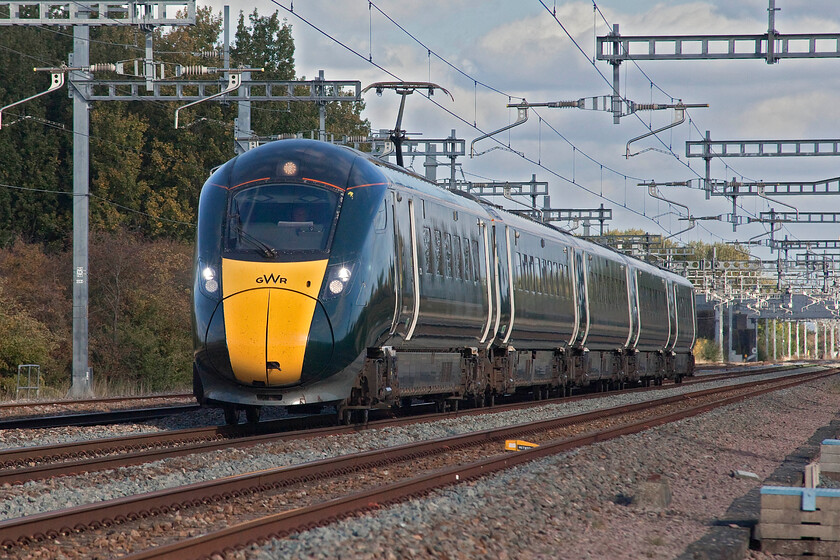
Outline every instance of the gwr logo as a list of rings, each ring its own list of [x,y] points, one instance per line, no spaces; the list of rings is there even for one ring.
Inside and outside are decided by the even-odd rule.
[[[287,284],[287,278],[278,275],[272,274],[265,275],[256,278],[256,283],[259,284]]]

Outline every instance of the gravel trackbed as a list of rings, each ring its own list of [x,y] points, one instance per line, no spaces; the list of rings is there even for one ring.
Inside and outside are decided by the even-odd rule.
[[[557,558],[570,559],[669,559],[679,557],[690,543],[701,538],[717,518],[723,515],[734,500],[762,483],[731,476],[734,470],[754,472],[762,481],[817,430],[838,417],[840,385],[836,377],[799,387],[766,395],[679,422],[542,460],[470,483],[438,491],[428,497],[290,537],[246,552],[249,558],[437,558],[456,559]],[[663,507],[640,497],[651,485],[670,488],[671,503]],[[772,558],[765,554],[750,551],[750,558]]]

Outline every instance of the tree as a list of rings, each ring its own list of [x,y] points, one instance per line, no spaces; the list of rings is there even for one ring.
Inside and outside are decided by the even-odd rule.
[[[719,243],[710,244],[700,241],[689,242],[687,246],[693,250],[693,256],[689,259],[696,260],[710,260],[714,258],[719,261],[746,261],[750,259],[750,254],[739,245]]]
[[[72,340],[70,325],[71,309],[68,294],[59,272],[62,268],[69,269],[69,262],[62,255],[45,252],[40,245],[22,242],[18,239],[6,250],[0,249],[0,376],[7,380],[5,387],[13,386],[12,377],[16,374],[17,364],[34,363],[41,365],[42,378],[46,384],[59,385],[68,380]]]
[[[192,247],[187,243],[164,240],[147,241],[142,236],[124,231],[112,233],[99,233],[94,236],[90,251],[91,304],[90,309],[91,363],[101,383],[118,386],[142,387],[148,390],[162,390],[174,387],[186,387],[191,375],[191,335],[189,329],[189,296],[191,284]]]
[[[95,197],[90,207],[90,222],[93,229],[112,230],[125,226],[141,229],[145,220],[139,220],[140,215],[124,211],[129,208],[141,212],[152,190],[147,180],[143,179],[143,155],[148,125],[135,113],[130,112],[125,105],[119,103],[109,108],[100,103],[91,114],[91,147],[94,154],[91,163],[91,192]]]
[[[256,9],[248,17],[250,25],[246,25],[244,14],[240,12],[234,46],[231,53],[232,65],[240,65],[244,67],[262,67],[266,71],[252,74],[253,79],[262,81],[267,80],[290,81],[295,79],[294,53],[295,49],[292,34],[292,27],[285,19],[281,22],[276,12],[270,16],[259,16]],[[252,115],[251,122],[254,133],[259,136],[315,131],[319,129],[319,107],[313,102],[266,102],[252,105]],[[365,104],[348,100],[348,102],[329,102],[326,107],[326,124],[328,134],[341,135],[367,135],[370,130],[370,123],[360,117]],[[309,91],[302,87],[295,92],[303,97],[309,96]]]
[[[14,107],[3,114],[3,127],[0,131],[0,153],[4,154],[0,168],[0,182],[7,187],[0,189],[0,243],[11,243],[20,235],[26,239],[53,242],[60,240],[67,225],[67,212],[71,205],[70,196],[45,191],[68,191],[69,171],[64,163],[72,145],[72,134],[61,130],[71,109],[68,97],[53,93]],[[0,37],[0,68],[3,78],[0,88],[0,105],[7,105],[46,90],[50,82],[49,73],[32,71],[33,66],[54,68],[66,60],[67,53],[72,47],[70,39],[66,34],[55,34],[43,29],[23,27],[4,27]]]
[[[91,102],[89,301],[90,362],[97,381],[105,379],[108,385],[161,390],[189,383],[192,340],[188,329],[194,228],[199,192],[211,169],[233,157],[233,122],[237,115],[236,103],[211,101],[180,112],[180,128],[174,129],[174,111],[183,102],[121,101]],[[48,379],[56,386],[65,386],[70,377],[72,348],[71,263],[73,188],[73,143],[72,122],[72,103],[63,89],[4,112],[0,141],[0,347],[0,378],[22,361],[42,361]],[[31,72],[33,66],[58,67],[72,49],[72,33],[60,28],[5,27],[0,35],[0,104],[5,105],[48,89],[48,74]],[[231,64],[267,68],[253,79],[295,81],[293,28],[275,14],[261,17],[255,10],[247,18],[240,13]],[[219,50],[223,19],[208,7],[200,7],[193,27],[157,28],[153,33],[155,63],[164,63],[166,79],[173,77],[175,65],[222,67],[221,61],[206,58],[207,52]],[[129,76],[145,55],[146,32],[133,26],[104,26],[91,28],[91,64],[123,62]],[[259,134],[273,135],[318,129],[318,107],[312,103],[253,103],[253,129]],[[370,124],[360,118],[364,104],[352,101],[327,104],[327,132],[338,135],[365,135]],[[188,76],[223,85],[220,73]],[[97,72],[95,79],[130,79],[112,72]]]

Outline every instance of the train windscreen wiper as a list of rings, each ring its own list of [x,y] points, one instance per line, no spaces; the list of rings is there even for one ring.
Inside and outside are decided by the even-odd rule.
[[[275,258],[277,255],[277,250],[254,236],[245,231],[241,224],[235,223],[234,227],[238,235],[243,239],[249,242],[260,250],[263,255],[267,258]]]

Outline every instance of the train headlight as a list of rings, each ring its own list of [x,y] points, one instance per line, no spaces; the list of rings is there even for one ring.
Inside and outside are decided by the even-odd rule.
[[[340,295],[348,291],[353,277],[353,272],[355,267],[355,263],[341,263],[343,264],[333,265],[328,268],[326,272],[326,280],[325,287],[322,294],[322,299],[329,299]]]
[[[288,176],[292,176],[297,174],[297,163],[290,161],[288,161],[283,164],[282,170],[284,175]]]
[[[332,294],[337,295],[341,293],[344,289],[345,283],[338,279],[335,279],[330,282],[328,286],[329,290]]]
[[[201,292],[210,297],[218,297],[220,287],[219,282],[218,267],[200,260],[198,264],[198,276],[197,280],[198,286]]]
[[[215,270],[211,267],[208,266],[203,268],[202,272],[202,276],[204,284],[204,289],[211,294],[216,292],[218,289],[218,283],[216,279],[216,274]]]

